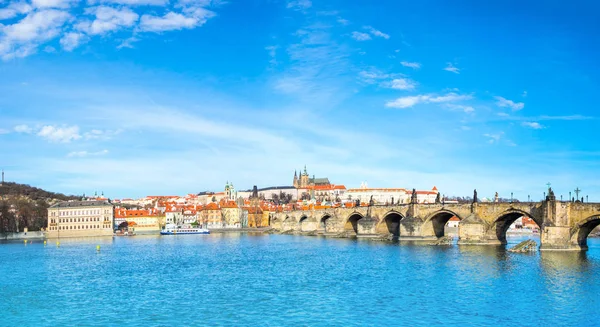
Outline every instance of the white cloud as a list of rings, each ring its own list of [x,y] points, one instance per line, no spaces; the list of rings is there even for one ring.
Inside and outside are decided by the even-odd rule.
[[[372,35],[386,39],[389,39],[390,37],[389,35],[378,30],[370,26],[365,26],[364,28],[368,30]]]
[[[417,83],[409,79],[405,78],[396,78],[398,79],[393,79],[390,84],[390,88],[394,89],[403,90],[412,90],[416,88]]]
[[[387,102],[385,105],[387,107],[394,108],[398,108],[402,109],[411,107],[421,102],[424,102],[425,97],[427,96],[420,95],[416,95],[418,96],[408,96],[395,99],[397,100]]]
[[[450,108],[448,109],[462,111],[466,113],[471,113],[475,111],[475,109],[471,106],[464,105],[450,104],[446,104],[445,107]]]
[[[105,149],[105,150],[95,152],[81,151],[77,151],[71,152],[67,154],[67,157],[81,157],[98,156],[105,155],[109,153],[109,151]]]
[[[352,38],[353,38],[358,41],[363,41],[370,40],[371,38],[371,36],[369,34],[356,31],[353,31],[352,34]]]
[[[33,8],[28,4],[24,2],[12,2],[14,3],[10,3],[7,7],[3,8],[0,9],[0,20],[10,19],[15,17],[21,14],[25,14],[30,12]],[[1,23],[0,26],[1,28]]]
[[[437,103],[452,102],[456,101],[472,99],[472,95],[462,95],[455,93],[448,93],[444,95],[432,95],[434,94],[423,95],[409,96],[397,98],[396,100],[390,101],[385,104],[386,107],[393,108],[398,108],[402,109],[411,107],[419,103]]]
[[[142,31],[161,32],[173,30],[190,29],[204,24],[207,20],[215,15],[212,11],[207,10],[203,8],[191,8],[186,10],[188,14],[187,16],[179,13],[169,12],[161,17],[149,15],[143,15],[140,20],[139,29]]]
[[[37,11],[29,14],[19,22],[12,25],[6,25],[3,29],[6,39],[12,42],[18,42],[41,41],[53,38],[60,33],[60,27],[70,18],[70,14],[68,12],[51,9],[47,10]]]
[[[523,121],[522,126],[528,127],[534,129],[542,129],[545,127],[543,126],[537,122],[524,122]]]
[[[402,61],[401,64],[402,66],[411,68],[416,70],[421,68],[421,64],[417,62],[412,62]]]
[[[36,52],[38,45],[59,35],[62,27],[71,16],[68,12],[53,9],[32,12],[15,24],[7,25],[2,28],[3,37],[0,37],[0,55],[5,61],[16,57],[24,57]]]
[[[82,33],[70,32],[68,33],[67,33],[60,39],[60,43],[64,50],[69,52],[73,50],[79,46],[79,45],[88,41],[89,39],[86,35]]]
[[[79,128],[78,126],[71,126],[59,127],[48,125],[41,128],[37,135],[48,140],[52,142],[67,143],[71,142],[71,141],[80,139]]]
[[[32,5],[37,8],[58,8],[65,9],[70,7],[73,3],[77,2],[77,0],[32,0]]]
[[[312,6],[312,2],[309,0],[292,0],[294,1],[289,1],[287,4],[287,8],[293,9],[296,10],[304,10],[309,8]]]
[[[141,32],[160,32],[172,30],[191,29],[201,26],[210,18],[214,17],[215,13],[204,8],[208,6],[216,7],[225,2],[214,0],[178,0],[168,9],[158,15],[147,13],[140,20],[140,14],[128,7],[120,6],[114,7],[103,5],[81,9],[80,0],[32,0],[31,4],[24,2],[13,2],[0,10],[0,20],[17,18],[17,21],[6,25],[0,24],[0,58],[5,61],[17,58],[25,57],[37,53],[39,46],[47,52],[56,52],[54,45],[44,44],[57,39],[65,51],[71,51],[81,44],[90,40],[91,35],[105,35],[111,32],[126,30],[132,31],[133,35],[118,40],[117,48],[130,47],[133,42],[139,40]],[[87,4],[109,3],[132,6],[137,5],[152,5],[165,6],[169,4],[169,0],[88,0]],[[89,15],[94,15],[95,19],[89,19]],[[26,17],[18,17],[26,13]]]
[[[523,91],[522,96],[523,97],[527,97],[528,93],[527,91]]]
[[[500,107],[508,107],[515,111],[520,110],[524,108],[524,103],[520,102],[516,103],[511,100],[509,100],[499,96],[497,96],[493,97],[497,100],[497,105]]]
[[[18,125],[14,127],[14,131],[20,133],[24,133],[28,134],[33,132],[33,129],[27,125],[23,125],[25,124],[21,125]]]
[[[115,4],[133,6],[144,6],[148,5],[157,6],[164,6],[168,4],[170,0],[89,0],[87,1],[91,4],[104,3],[111,4]]]
[[[460,73],[460,69],[455,66],[451,63],[447,63],[447,65],[443,70],[451,72],[458,74]]]
[[[93,35],[100,35],[123,28],[133,26],[138,21],[139,15],[128,8],[123,8],[117,9],[105,6],[95,7],[86,9],[86,14],[92,14],[96,16],[96,18],[93,22],[89,21],[83,21],[75,25],[75,28],[88,34]]]

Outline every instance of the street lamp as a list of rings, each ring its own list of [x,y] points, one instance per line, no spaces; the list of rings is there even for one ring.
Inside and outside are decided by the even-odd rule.
[[[513,192],[511,192],[511,199],[510,201],[512,204],[513,200]]]
[[[528,202],[532,202],[530,200],[530,195],[528,195]]]

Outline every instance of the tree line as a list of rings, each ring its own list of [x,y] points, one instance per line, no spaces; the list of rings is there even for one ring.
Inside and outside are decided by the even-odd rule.
[[[47,210],[49,206],[58,200],[60,201],[77,200],[81,198],[80,196],[70,196],[59,193],[50,192],[39,188],[24,184],[20,184],[12,182],[4,182],[0,188],[0,233],[13,232],[22,232],[25,227],[30,231],[38,231],[47,226]]]

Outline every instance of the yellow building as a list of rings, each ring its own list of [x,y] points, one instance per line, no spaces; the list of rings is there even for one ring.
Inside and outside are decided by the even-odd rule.
[[[48,208],[48,223],[46,233],[47,238],[68,237],[107,236],[113,236],[114,207],[109,201],[71,201],[58,203]]]
[[[160,221],[157,209],[146,209],[134,210],[123,208],[115,209],[115,224],[117,228],[122,222],[126,221],[128,224],[128,231],[131,232],[142,234],[148,233],[149,234],[159,233],[161,228]]]

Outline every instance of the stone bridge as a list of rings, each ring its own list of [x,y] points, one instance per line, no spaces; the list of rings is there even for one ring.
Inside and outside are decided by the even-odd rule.
[[[587,237],[592,230],[600,224],[600,203],[562,202],[551,199],[542,202],[447,204],[409,204],[345,208],[337,208],[271,213],[271,227],[282,232],[309,232],[326,235],[343,234],[359,237],[370,237],[392,235],[401,240],[435,240],[444,236],[444,226],[453,215],[461,220],[459,227],[459,244],[506,244],[506,233],[510,225],[521,216],[527,216],[534,220],[540,228],[541,250],[587,250]]]

